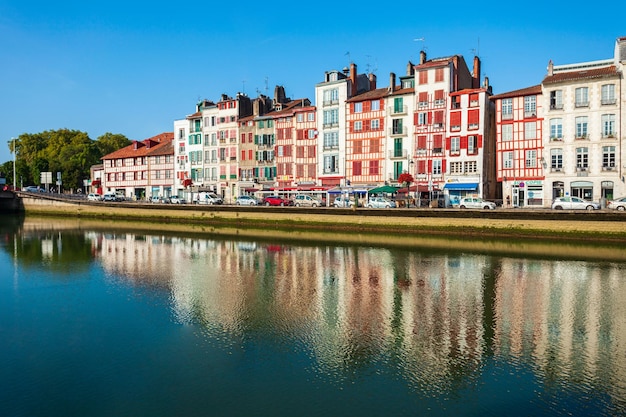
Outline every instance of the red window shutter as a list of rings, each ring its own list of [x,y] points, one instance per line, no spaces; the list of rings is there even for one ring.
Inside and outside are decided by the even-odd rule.
[[[418,113],[414,113],[414,125],[417,126],[418,124]]]
[[[427,136],[418,136],[418,149],[426,149]]]
[[[443,124],[444,120],[444,112],[442,111],[435,111],[435,116],[434,123],[439,124]]]
[[[433,115],[432,112],[428,112],[427,122],[428,124],[432,124]]]
[[[453,129],[460,129],[461,125],[461,112],[456,111],[458,112],[451,112],[450,115],[450,128]]]
[[[419,95],[419,102],[427,102],[428,100],[428,93],[426,92],[420,92]]]
[[[478,125],[479,123],[479,110],[477,109],[473,110],[469,110],[468,113],[468,125]]]
[[[442,148],[443,146],[443,140],[442,135],[434,135],[433,140],[433,148]]]
[[[418,170],[417,172],[421,174],[425,174],[427,172],[426,169],[426,161],[424,160],[419,160],[417,166]]]
[[[434,96],[435,100],[443,99],[444,97],[444,90],[436,90]]]

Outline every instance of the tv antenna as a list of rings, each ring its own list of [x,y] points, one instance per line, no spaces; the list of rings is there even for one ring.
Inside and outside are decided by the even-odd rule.
[[[422,42],[422,46],[421,50],[424,51],[426,50],[425,43],[425,38],[423,37],[419,37],[421,38],[416,38],[412,40],[415,42]]]

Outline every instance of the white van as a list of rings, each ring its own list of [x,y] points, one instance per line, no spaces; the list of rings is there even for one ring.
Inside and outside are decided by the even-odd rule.
[[[194,200],[194,203],[199,204],[215,205],[215,204],[219,205],[223,204],[223,199],[216,194],[211,192],[200,192]]]

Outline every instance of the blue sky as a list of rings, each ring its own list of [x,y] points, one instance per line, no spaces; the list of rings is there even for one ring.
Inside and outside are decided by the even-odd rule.
[[[128,138],[141,140],[172,129],[174,121],[194,112],[194,107],[199,98],[217,101],[222,93],[233,96],[242,91],[254,98],[258,92],[272,96],[275,85],[283,85],[289,98],[314,98],[314,85],[324,80],[324,72],[356,63],[360,72],[375,72],[380,88],[388,85],[390,71],[403,76],[408,61],[418,62],[420,49],[425,48],[429,58],[462,54],[470,67],[475,52],[482,59],[482,77],[488,76],[495,94],[540,84],[550,58],[556,65],[612,58],[615,38],[626,35],[626,28],[612,24],[614,16],[624,16],[626,5],[616,2],[611,7],[577,8],[570,2],[554,1],[546,4],[485,2],[349,2],[327,7],[328,3],[314,3],[306,8],[287,1],[238,3],[214,1],[185,3],[107,0],[102,2],[0,0],[0,163],[12,159],[7,142],[20,134],[67,128],[86,132],[93,139],[107,132],[125,134]]]

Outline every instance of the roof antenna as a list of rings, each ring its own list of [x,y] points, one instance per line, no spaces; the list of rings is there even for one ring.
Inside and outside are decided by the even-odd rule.
[[[422,49],[420,50],[424,51],[426,50],[425,43],[425,38],[423,37],[419,38],[416,38],[412,41],[418,42],[422,42]]]

